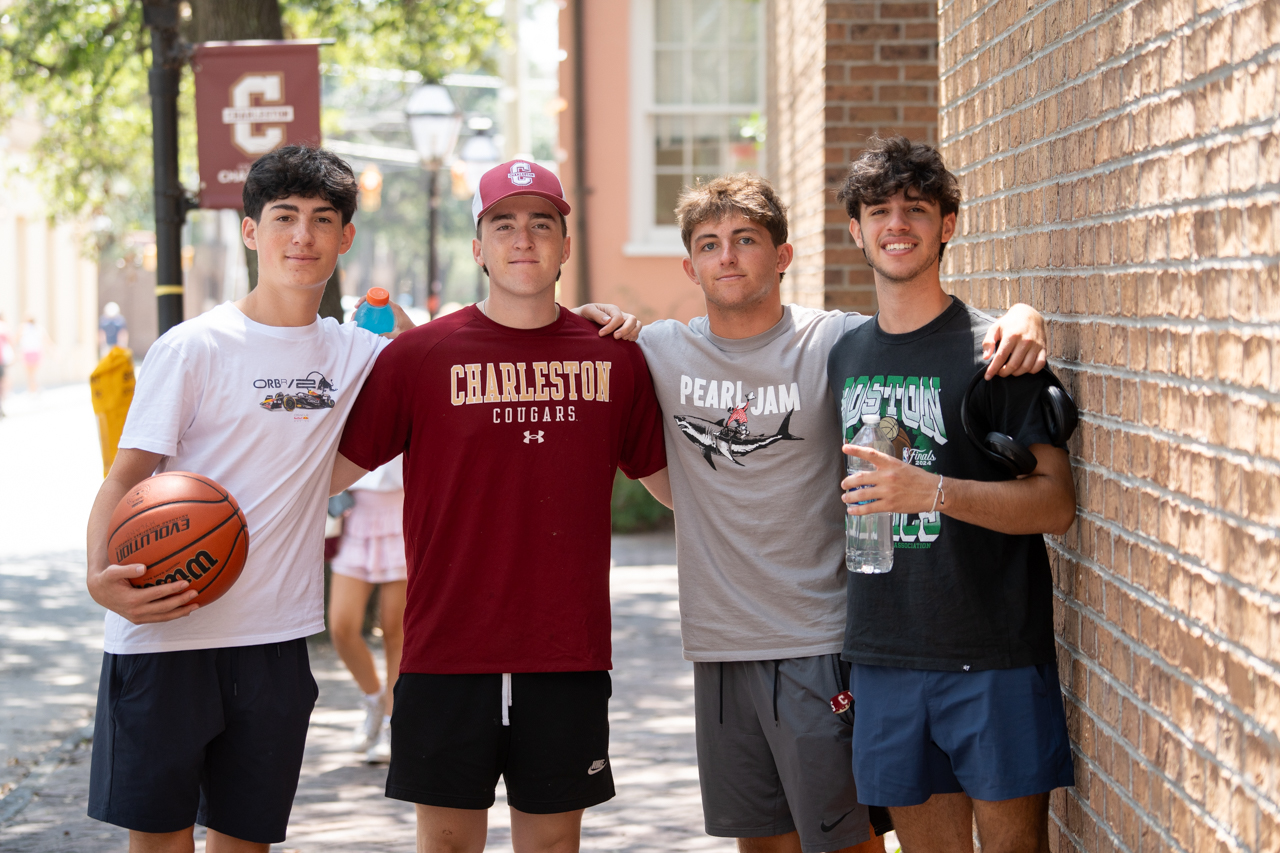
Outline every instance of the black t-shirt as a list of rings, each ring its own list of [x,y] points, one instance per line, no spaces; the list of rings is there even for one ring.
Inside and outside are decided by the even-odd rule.
[[[893,514],[894,566],[886,575],[850,573],[844,660],[865,664],[952,671],[1011,668],[1053,662],[1052,579],[1042,535],[1006,535],[937,513]],[[959,419],[963,395],[982,362],[980,344],[993,320],[954,298],[951,306],[926,326],[904,335],[887,334],[873,321],[843,335],[829,354],[828,374],[846,440],[852,440],[867,413],[894,420],[893,455],[945,477],[993,482],[1012,478],[1001,466],[985,457],[968,438]],[[1052,443],[1038,398],[1047,381],[1040,375],[995,380],[974,392],[974,402],[990,416],[989,429],[1007,433],[1024,445]]]

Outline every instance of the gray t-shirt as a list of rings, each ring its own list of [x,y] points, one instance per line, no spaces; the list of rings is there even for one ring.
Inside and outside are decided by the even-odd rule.
[[[846,612],[843,518],[839,481],[843,467],[839,422],[827,378],[827,356],[836,339],[868,318],[788,305],[780,322],[761,335],[735,340],[712,335],[705,315],[687,325],[666,319],[643,329],[640,340],[662,408],[667,454],[676,515],[681,623],[685,658],[694,661],[764,660],[838,653],[843,645]]]

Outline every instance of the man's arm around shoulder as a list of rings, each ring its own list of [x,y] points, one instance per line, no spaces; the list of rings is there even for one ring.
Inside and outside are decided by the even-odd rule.
[[[135,624],[170,621],[188,615],[199,606],[189,602],[197,596],[197,591],[188,589],[190,583],[182,581],[142,589],[131,586],[130,579],[141,576],[146,568],[140,564],[120,565],[110,564],[107,545],[111,517],[118,503],[129,490],[153,473],[163,455],[136,449],[120,449],[110,471],[95,500],[89,519],[87,531],[87,588],[92,598],[99,604]]]

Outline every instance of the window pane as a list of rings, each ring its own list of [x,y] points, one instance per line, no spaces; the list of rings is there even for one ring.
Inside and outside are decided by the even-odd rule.
[[[671,42],[678,43],[684,41],[685,22],[683,12],[686,4],[684,0],[656,0],[655,7],[656,20],[655,25],[655,37],[658,42]]]
[[[654,221],[656,225],[676,225],[676,220],[674,212],[680,192],[684,185],[683,175],[660,175],[655,177],[655,196]]]
[[[691,3],[693,14],[693,25],[692,42],[698,46],[715,45],[720,43],[724,26],[724,0],[698,0]]]
[[[685,103],[683,66],[684,52],[680,50],[656,50],[655,55],[655,101],[660,104],[676,104]]]
[[[692,163],[696,170],[712,169],[717,170],[721,169],[722,149],[724,143],[725,123],[721,117],[700,117],[695,120]]]
[[[728,51],[729,59],[728,101],[734,104],[754,104],[758,97],[758,71],[757,67],[758,55],[757,51],[737,50]]]
[[[684,161],[685,122],[681,117],[658,117],[655,121],[655,166],[683,167]]]
[[[729,147],[730,151],[730,159],[727,170],[729,172],[740,172],[744,171],[759,172],[759,144],[753,140],[741,140],[732,141]]]
[[[759,31],[760,6],[759,0],[730,0],[726,13],[730,41],[740,44],[756,45]]]
[[[723,51],[702,48],[693,51],[692,58],[693,71],[692,88],[692,102],[698,104],[716,104],[725,102],[722,81],[725,60]]]

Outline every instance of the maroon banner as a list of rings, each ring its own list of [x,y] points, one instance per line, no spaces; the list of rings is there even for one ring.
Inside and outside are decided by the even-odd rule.
[[[320,83],[318,41],[250,41],[246,42],[213,42],[196,45],[192,63],[195,74],[195,85],[201,208],[241,208],[243,184],[253,161],[284,144],[320,143]]]

